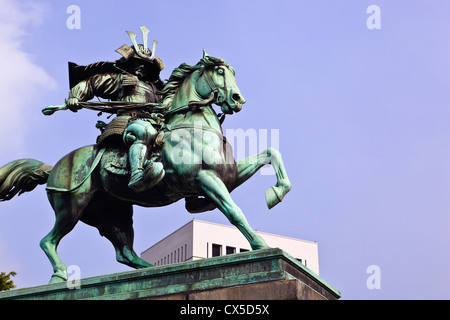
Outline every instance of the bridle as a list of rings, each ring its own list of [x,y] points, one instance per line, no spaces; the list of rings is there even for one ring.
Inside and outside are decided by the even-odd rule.
[[[211,106],[212,104],[216,104],[220,106],[224,103],[228,94],[228,91],[226,83],[226,78],[224,75],[224,87],[220,88],[215,84],[209,72],[212,69],[208,68],[208,69],[203,68],[199,70],[200,74],[199,77],[204,73],[207,83],[211,90],[210,96],[202,101],[191,101],[186,105],[181,106],[164,112],[162,112],[165,117],[169,117],[177,113],[192,111],[195,111],[202,107],[207,106]],[[225,119],[225,114],[220,112],[217,116],[221,125]],[[223,94],[220,93],[221,88],[223,90]]]
[[[225,102],[225,100],[228,94],[228,91],[226,83],[226,78],[224,75],[224,87],[221,89],[224,91],[222,95],[220,93],[220,88],[216,86],[216,85],[213,80],[211,74],[207,71],[211,71],[210,70],[201,69],[203,74],[204,72],[205,78],[211,90],[216,94],[217,94],[215,104],[220,105]]]
[[[211,91],[210,97],[206,99],[208,101],[208,105],[212,104],[216,104],[220,106],[224,103],[227,103],[225,102],[227,95],[228,97],[228,91],[226,82],[226,78],[225,76],[223,77],[224,81],[224,85],[222,89],[223,90],[223,94],[220,93],[220,89],[214,82],[211,75],[208,71],[212,71],[207,69],[202,69],[201,72],[200,77],[203,73],[204,75],[209,87],[210,87]],[[219,113],[221,114],[217,114],[220,124],[222,124],[225,119],[225,114],[223,113]]]

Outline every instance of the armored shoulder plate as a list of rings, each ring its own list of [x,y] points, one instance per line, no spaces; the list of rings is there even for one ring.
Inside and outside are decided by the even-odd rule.
[[[116,68],[116,62],[99,62],[90,64],[86,66],[81,66],[71,62],[68,63],[69,73],[69,85],[71,89],[77,84],[81,81],[87,79],[92,76],[98,74],[112,72],[116,73],[120,71]]]

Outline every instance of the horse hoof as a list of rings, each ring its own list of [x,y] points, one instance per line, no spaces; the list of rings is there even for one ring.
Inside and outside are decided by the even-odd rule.
[[[209,199],[197,197],[189,197],[185,198],[185,207],[189,213],[193,214],[198,213],[206,212],[207,211],[214,210],[216,207]]]
[[[273,208],[276,205],[281,202],[282,199],[276,189],[276,187],[272,186],[272,187],[266,190],[265,195],[266,201],[268,208],[269,209]]]
[[[266,249],[270,248],[262,237],[258,235],[256,235],[250,243],[252,250]]]
[[[67,277],[63,278],[65,277],[60,275],[54,274],[53,274],[49,282],[49,284],[65,282],[67,281]]]

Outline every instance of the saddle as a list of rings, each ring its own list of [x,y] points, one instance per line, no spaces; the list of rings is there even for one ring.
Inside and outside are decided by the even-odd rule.
[[[105,164],[104,168],[110,173],[123,176],[130,175],[131,171],[129,162],[128,157],[128,151],[124,148],[120,148],[108,147],[105,153],[104,158]]]
[[[128,155],[128,148],[123,144],[122,135],[130,119],[118,117],[106,126],[101,123],[96,124],[102,131],[101,135],[97,139],[97,144],[106,147],[107,151],[104,157],[105,163],[104,167],[108,172],[119,175],[130,175],[131,171]],[[160,161],[162,155],[161,153],[161,149],[164,143],[164,131],[160,129],[154,141],[149,147],[150,156],[146,161]]]

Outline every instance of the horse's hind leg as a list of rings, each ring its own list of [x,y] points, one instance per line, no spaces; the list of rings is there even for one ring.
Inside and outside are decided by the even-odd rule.
[[[196,179],[199,190],[214,203],[221,212],[224,213],[231,223],[237,227],[248,240],[253,250],[267,248],[268,246],[262,237],[257,234],[250,226],[241,210],[232,199],[226,186],[212,171],[200,171]]]
[[[104,195],[100,195],[95,198],[87,209],[81,220],[84,222],[97,228],[102,236],[105,236],[114,246],[116,253],[116,258],[118,262],[122,263],[134,268],[142,268],[154,266],[139,257],[133,249],[134,236],[133,223],[132,219],[133,211],[132,205],[116,200]]]
[[[270,209],[280,202],[281,202],[284,197],[291,189],[291,184],[288,178],[280,152],[272,148],[269,148],[260,153],[241,160],[237,164],[237,174],[236,187],[242,184],[252,176],[263,166],[270,163],[273,167],[277,178],[277,184],[266,190],[266,202],[269,209]]]
[[[40,242],[41,247],[49,259],[52,265],[54,273],[51,278],[50,283],[62,282],[67,280],[67,275],[66,266],[57,254],[57,248],[61,239],[72,230],[78,221],[82,209],[74,205],[69,205],[75,203],[75,200],[68,201],[68,195],[58,194],[50,194],[49,198],[55,212],[56,220],[53,228]]]

